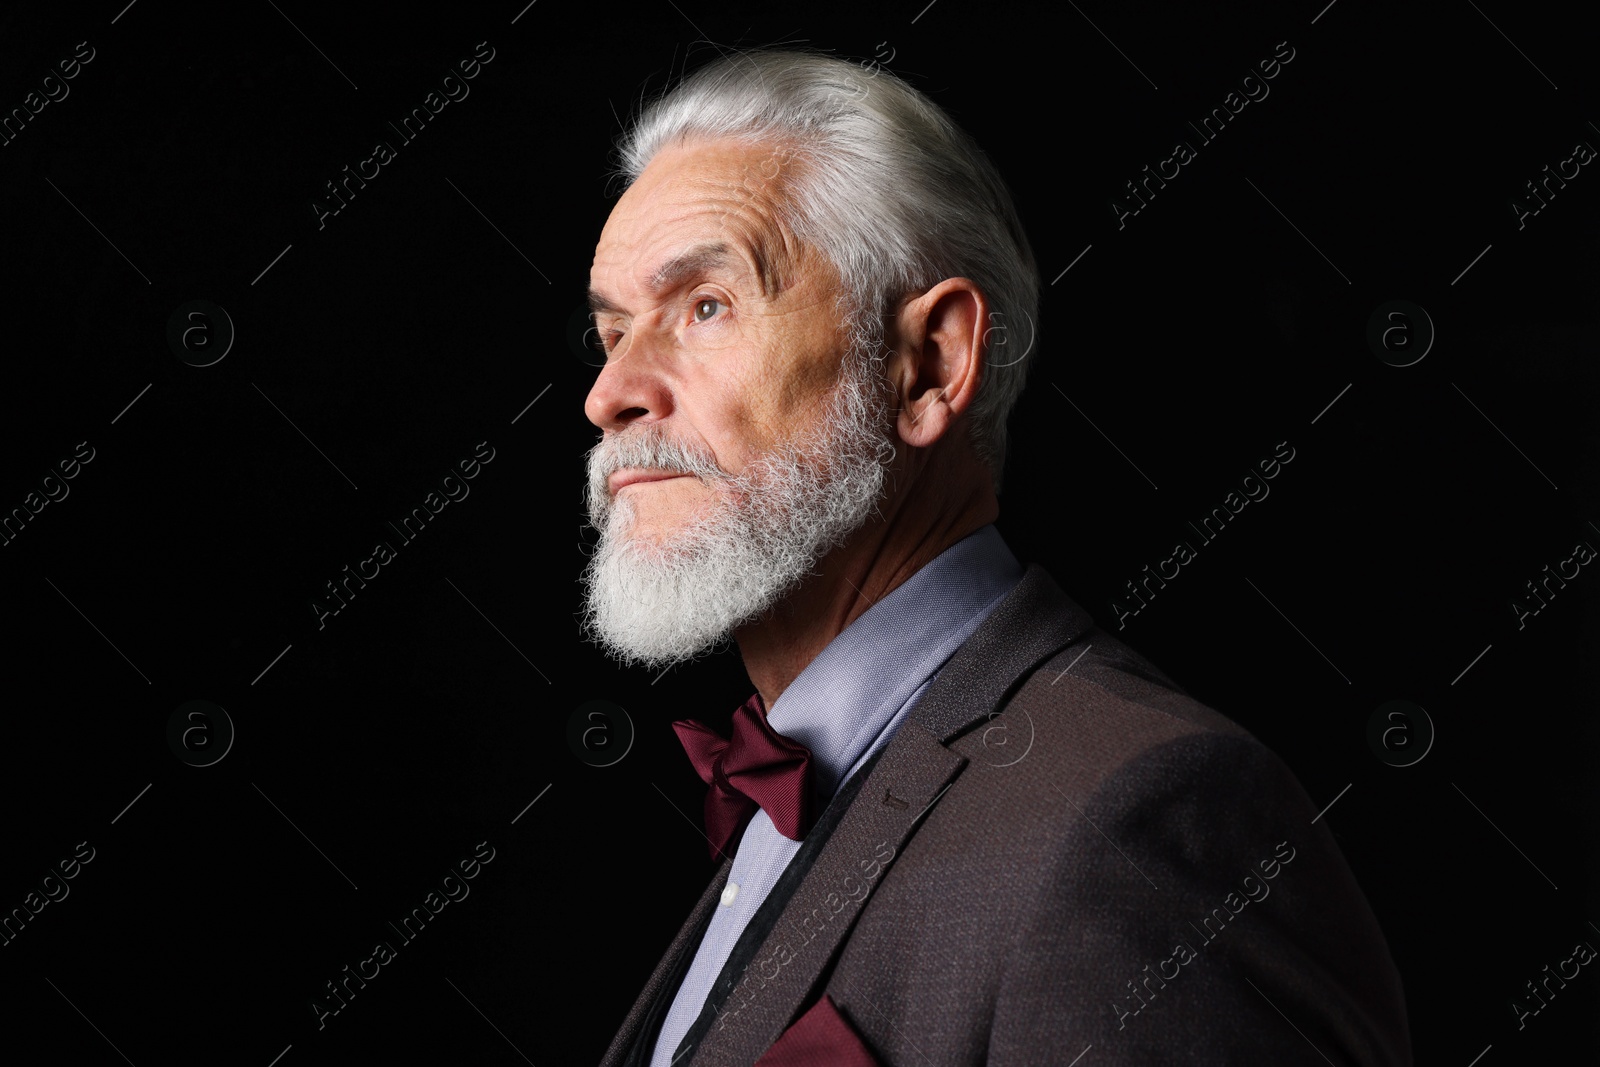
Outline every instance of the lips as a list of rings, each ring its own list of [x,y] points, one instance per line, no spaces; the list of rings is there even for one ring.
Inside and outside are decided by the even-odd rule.
[[[610,480],[611,489],[614,494],[629,485],[647,482],[661,481],[687,476],[676,472],[652,471],[628,471],[614,474]]]

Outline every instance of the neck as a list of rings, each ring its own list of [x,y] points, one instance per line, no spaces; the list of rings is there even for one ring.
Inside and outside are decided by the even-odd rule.
[[[996,520],[999,510],[986,470],[967,449],[956,460],[931,459],[910,477],[894,476],[900,487],[881,503],[879,512],[849,541],[822,557],[814,574],[761,619],[734,631],[747,673],[769,710],[800,672],[857,618],[956,542]]]

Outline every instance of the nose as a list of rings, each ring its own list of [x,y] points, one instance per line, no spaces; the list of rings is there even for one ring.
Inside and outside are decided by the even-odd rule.
[[[609,357],[588,394],[584,407],[586,417],[597,427],[606,432],[617,432],[642,419],[659,421],[671,413],[672,394],[647,344],[637,337],[629,341],[623,354]]]

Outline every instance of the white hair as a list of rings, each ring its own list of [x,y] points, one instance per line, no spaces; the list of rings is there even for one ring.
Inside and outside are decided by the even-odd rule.
[[[619,140],[620,174],[631,185],[661,148],[693,141],[730,138],[792,151],[804,165],[785,177],[787,196],[778,197],[784,226],[822,253],[843,278],[838,308],[856,336],[878,354],[886,316],[901,296],[921,292],[948,277],[968,277],[990,301],[991,320],[984,335],[984,366],[969,422],[971,443],[1000,491],[1007,449],[1006,420],[1022,390],[1038,317],[1039,271],[1008,190],[989,157],[934,102],[897,76],[831,56],[795,51],[754,50],[729,53],[701,68],[650,104]]]

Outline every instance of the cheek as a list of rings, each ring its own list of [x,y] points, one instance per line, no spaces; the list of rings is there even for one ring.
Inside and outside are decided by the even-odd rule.
[[[706,363],[691,385],[696,394],[683,405],[696,430],[712,448],[723,470],[736,471],[749,461],[770,452],[819,419],[838,384],[842,352],[831,326],[816,319],[816,309],[809,309],[804,322],[789,316],[775,316],[740,334],[740,340]]]
[[[730,375],[714,385],[716,399],[699,407],[700,419],[696,423],[696,429],[709,447],[718,466],[728,474],[736,474],[749,463],[770,451],[784,422],[781,408],[763,379],[741,380]]]
[[[815,426],[826,411],[833,392],[837,389],[839,380],[839,360],[813,358],[798,366],[792,362],[781,376],[776,375],[757,395],[764,415],[762,431],[770,443],[790,439],[797,433]]]

